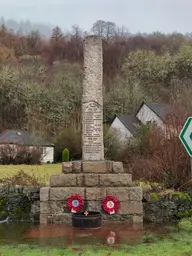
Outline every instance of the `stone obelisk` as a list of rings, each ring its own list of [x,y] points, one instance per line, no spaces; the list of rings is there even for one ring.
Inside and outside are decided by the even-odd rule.
[[[82,109],[82,161],[100,161],[104,160],[103,130],[103,62],[102,41],[101,37],[97,36],[87,36],[84,41],[84,77],[83,86]]]

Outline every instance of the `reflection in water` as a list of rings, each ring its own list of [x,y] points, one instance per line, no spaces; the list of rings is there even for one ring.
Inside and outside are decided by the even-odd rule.
[[[110,245],[114,245],[116,242],[116,233],[112,231],[111,231],[108,237],[107,238],[107,244]]]
[[[123,244],[132,244],[140,242],[141,237],[145,234],[150,233],[155,233],[161,235],[166,235],[168,232],[166,228],[154,227],[145,227],[144,229],[142,225],[133,225],[127,224],[120,222],[114,222],[110,223],[108,222],[101,227],[101,229],[93,230],[83,230],[73,229],[71,226],[62,224],[43,224],[39,225],[23,224],[0,224],[0,244],[5,243],[9,243],[14,244],[23,243],[38,244],[36,245],[46,246],[63,247],[63,246],[76,244],[80,245],[84,245],[96,243],[112,245]]]
[[[72,243],[84,244],[96,242],[103,243],[108,243],[107,241],[117,240],[121,243],[127,242],[125,243],[130,243],[137,242],[141,237],[143,233],[143,227],[140,225],[130,225],[123,223],[116,223],[108,223],[102,226],[101,229],[91,230],[82,230],[74,229],[70,226],[58,224],[40,225],[32,229],[26,234],[25,233],[24,238],[39,238],[62,237],[67,237],[67,244],[74,244]]]

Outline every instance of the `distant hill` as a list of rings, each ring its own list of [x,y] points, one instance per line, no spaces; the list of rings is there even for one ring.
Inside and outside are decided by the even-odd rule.
[[[43,37],[50,37],[52,33],[52,28],[53,30],[54,25],[49,25],[38,23],[33,23],[29,21],[19,21],[12,19],[4,19],[2,16],[0,19],[0,26],[3,24],[5,24],[8,29],[14,33],[19,33],[24,35],[28,34],[32,31],[37,31],[37,29],[42,36]]]

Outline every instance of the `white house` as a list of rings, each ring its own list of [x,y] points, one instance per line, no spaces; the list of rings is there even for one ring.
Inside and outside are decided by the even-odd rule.
[[[165,122],[167,115],[171,112],[171,108],[169,105],[161,103],[146,102],[143,102],[138,109],[135,114],[131,115],[116,115],[113,120],[111,125],[110,128],[112,128],[119,132],[120,138],[122,140],[132,137],[137,128],[139,124],[145,124],[155,122],[157,126],[158,126],[163,129],[165,128]]]
[[[34,135],[22,130],[6,130],[0,134],[0,145],[1,147],[5,145],[13,146],[15,145],[24,146],[30,149],[33,148],[40,148],[42,152],[42,163],[45,163],[50,162],[50,163],[54,162],[54,144],[37,139],[36,135],[35,137]]]
[[[136,130],[136,129],[140,122],[139,121],[134,115],[116,115],[113,120],[111,125],[110,129],[114,129],[118,132],[119,136],[119,139],[122,141],[133,136],[133,135]]]
[[[135,115],[138,120],[143,124],[152,123],[150,122],[155,122],[158,127],[164,128],[167,115],[171,112],[171,109],[169,105],[163,103],[143,102],[139,108]]]

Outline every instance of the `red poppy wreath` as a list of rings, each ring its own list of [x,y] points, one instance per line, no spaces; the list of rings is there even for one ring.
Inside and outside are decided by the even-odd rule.
[[[118,210],[120,205],[119,206],[119,202],[117,198],[113,196],[107,196],[103,199],[102,204],[102,206],[105,212],[110,213],[108,214],[113,214]]]
[[[68,196],[67,202],[67,206],[69,210],[73,213],[74,213],[78,212],[82,210],[84,206],[84,202],[83,198],[79,195],[78,194],[75,194],[71,195],[69,198]]]

